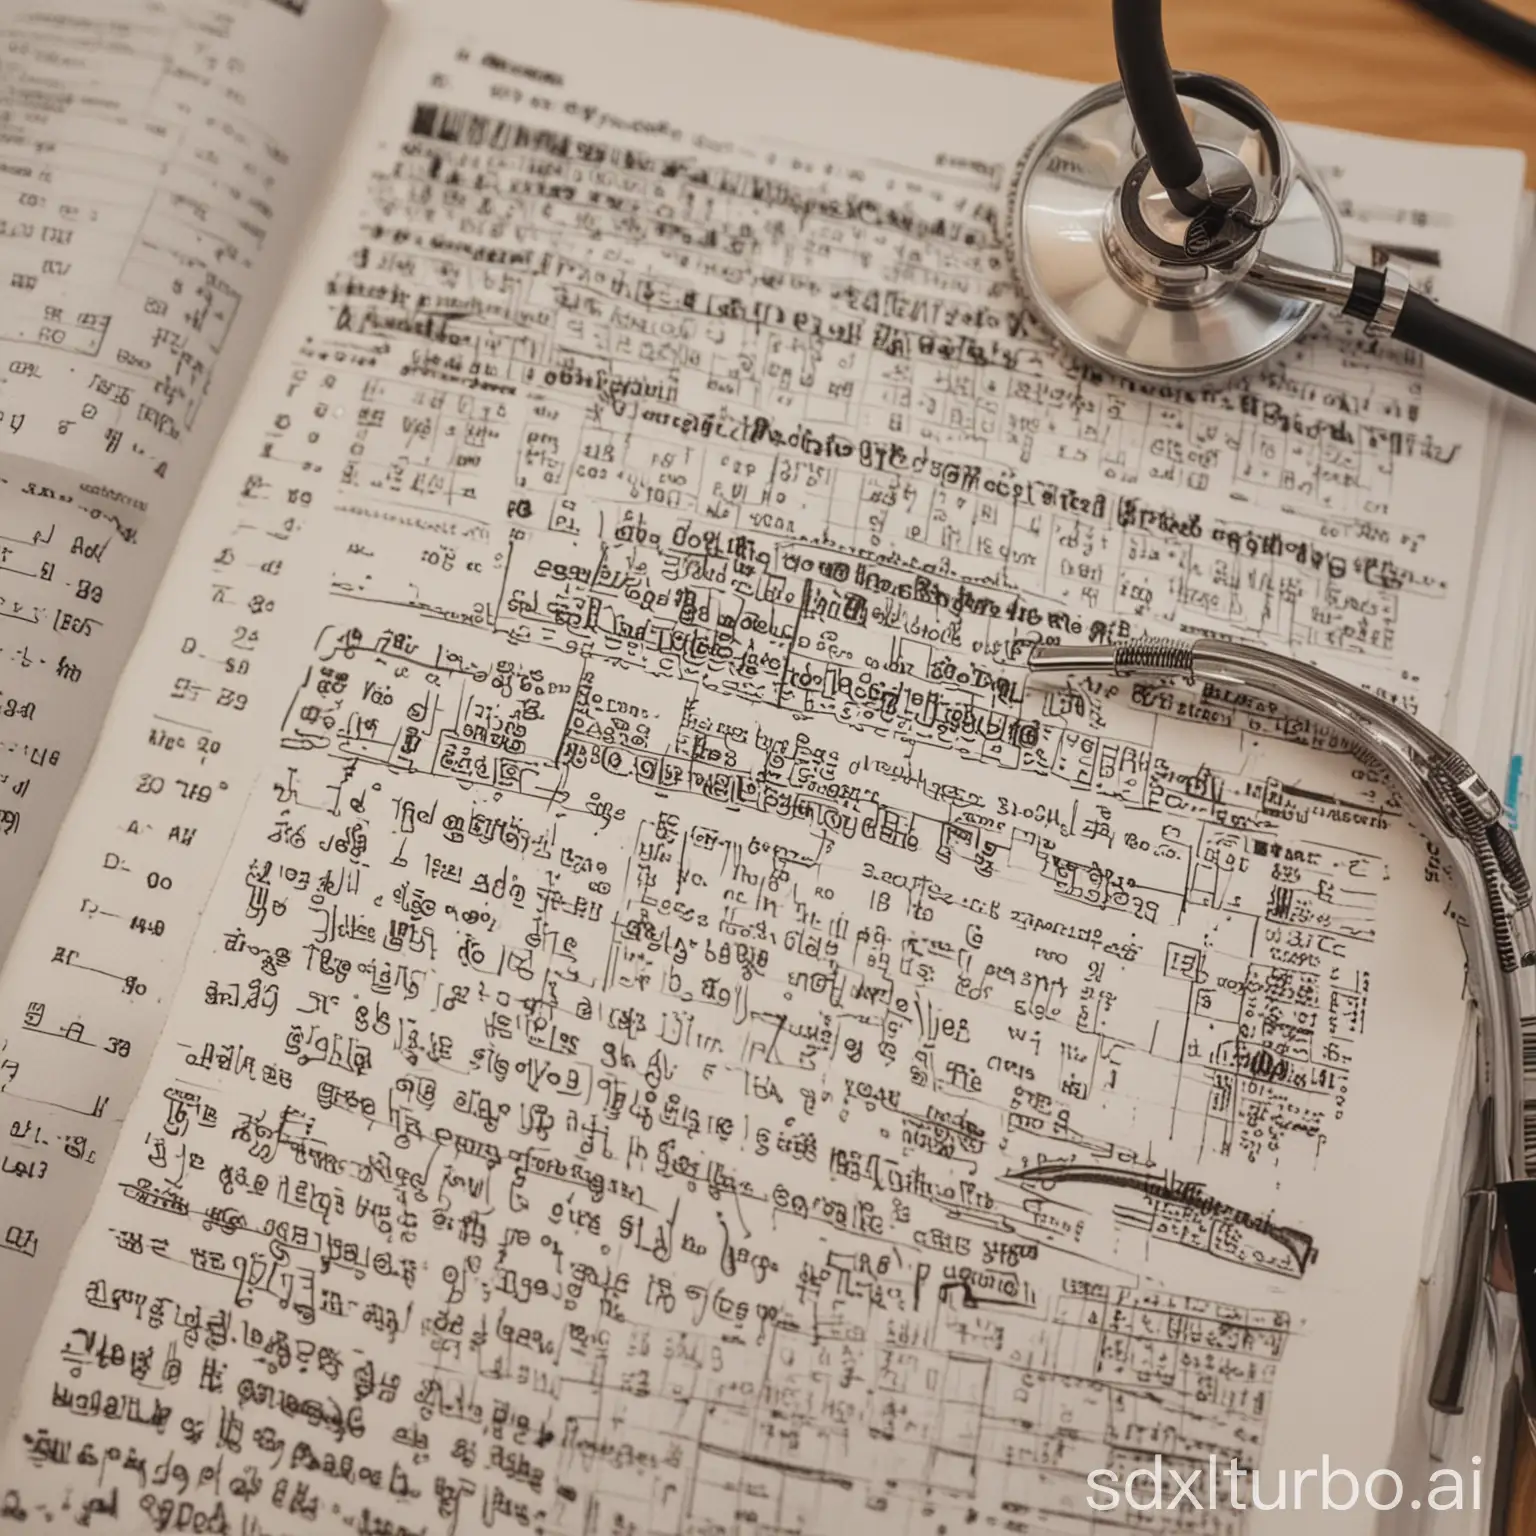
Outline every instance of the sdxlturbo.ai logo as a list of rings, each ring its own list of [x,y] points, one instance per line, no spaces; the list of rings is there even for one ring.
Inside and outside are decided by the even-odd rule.
[[[1473,1457],[1470,1476],[1448,1467],[1435,1468],[1421,1494],[1410,1497],[1401,1476],[1390,1469],[1378,1469],[1362,1477],[1323,1458],[1321,1467],[1265,1472],[1230,1461],[1223,1469],[1213,1455],[1205,1465],[1170,1464],[1158,1453],[1151,1463],[1123,1475],[1104,1468],[1088,1473],[1087,1507],[1098,1514],[1123,1508],[1138,1513],[1157,1511],[1295,1511],[1344,1512],[1363,1503],[1375,1511],[1388,1511],[1403,1507],[1441,1511],[1477,1511],[1481,1509],[1481,1457]]]

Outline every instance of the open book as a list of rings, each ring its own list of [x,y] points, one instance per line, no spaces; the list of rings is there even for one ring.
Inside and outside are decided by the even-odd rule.
[[[434,4],[389,17],[364,0],[67,0],[3,22],[0,626],[0,1398],[10,1404],[0,1522],[136,1531],[653,1533],[1235,1530],[1254,1496],[1311,1531],[1326,1487],[1335,1531],[1373,1530],[1399,1476],[1398,1517],[1487,1525],[1494,1408],[1474,1403],[1454,1438],[1423,1404],[1458,1201],[1466,1042],[1462,960],[1441,869],[1387,782],[1317,733],[1242,698],[1160,688],[1038,686],[1028,658],[1050,642],[1212,632],[1286,650],[1405,702],[1437,727],[1489,644],[1462,648],[1499,413],[1486,392],[1346,323],[1324,327],[1245,387],[1155,392],[1091,375],[1048,342],[1011,283],[998,212],[1012,159],[1078,92],[1069,84],[836,42],[717,13],[617,2]],[[1352,259],[1392,259],[1465,314],[1504,322],[1524,226],[1521,158],[1302,130],[1298,143],[1339,197]]]

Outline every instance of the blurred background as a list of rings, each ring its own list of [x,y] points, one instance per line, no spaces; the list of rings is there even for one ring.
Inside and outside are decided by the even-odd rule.
[[[1529,29],[1518,34],[1528,62],[1523,66],[1471,41],[1411,0],[1164,0],[1163,12],[1170,59],[1175,67],[1233,76],[1259,95],[1280,117],[1405,138],[1511,147],[1528,155],[1527,184],[1536,183],[1536,0],[1511,0],[1502,10]],[[714,0],[739,9],[825,31],[1094,83],[1115,77],[1109,0]],[[1476,16],[1465,0],[1432,8]]]

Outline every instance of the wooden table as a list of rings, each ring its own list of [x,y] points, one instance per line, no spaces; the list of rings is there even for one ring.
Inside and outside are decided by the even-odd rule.
[[[1536,76],[1488,54],[1400,0],[1290,0],[1265,5],[1249,0],[1166,0],[1164,11],[1170,57],[1178,67],[1229,75],[1253,89],[1282,118],[1413,139],[1513,147],[1527,154],[1527,183],[1536,187]],[[828,32],[1095,83],[1114,78],[1109,0],[726,0],[734,8]],[[1536,1536],[1536,1458],[1525,1459],[1516,1501],[1523,1512],[1510,1536]],[[1511,8],[1536,20],[1536,0],[1503,0]]]
[[[1280,117],[1412,139],[1509,146],[1526,152],[1529,184],[1536,186],[1536,77],[1485,52],[1400,0],[1164,0],[1169,54],[1176,66],[1232,76],[1252,88]],[[828,32],[1095,83],[1114,78],[1109,0],[723,0],[733,8]],[[1502,0],[1510,8],[1536,20],[1536,0]]]

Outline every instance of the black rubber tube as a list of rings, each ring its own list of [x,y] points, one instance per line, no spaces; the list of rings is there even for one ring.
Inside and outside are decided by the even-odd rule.
[[[1412,0],[1418,7],[1458,31],[1471,40],[1518,64],[1536,70],[1536,24],[1487,0]]]
[[[1526,400],[1536,401],[1536,352],[1502,335],[1445,309],[1419,293],[1410,290],[1393,332],[1394,337],[1436,358]]]
[[[1113,23],[1117,60],[1129,107],[1157,180],[1172,193],[1187,189],[1200,179],[1203,171],[1201,156],[1178,99],[1162,33],[1161,0],[1113,0]]]

